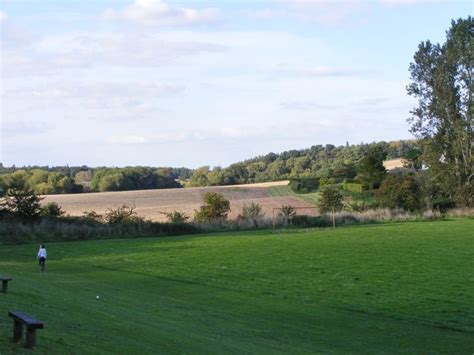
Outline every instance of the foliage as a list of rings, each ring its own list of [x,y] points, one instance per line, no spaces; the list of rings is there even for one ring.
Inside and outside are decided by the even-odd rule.
[[[183,212],[175,210],[176,211],[166,212],[159,212],[164,215],[165,215],[170,223],[184,223],[188,221],[190,217]]]
[[[282,205],[279,212],[279,215],[288,219],[289,218],[293,217],[296,213],[296,210],[293,206],[289,205]]]
[[[387,177],[382,184],[376,194],[382,206],[390,208],[401,208],[405,210],[413,211],[421,209],[423,200],[421,188],[419,183],[413,174],[404,175],[398,174],[392,174]]]
[[[298,193],[308,193],[313,192],[318,190],[319,186],[319,179],[317,178],[312,177],[308,177],[306,178],[292,178],[289,183],[289,186],[293,192]]]
[[[359,183],[353,183],[345,182],[340,186],[346,191],[360,193],[364,192],[363,191],[363,185]]]
[[[322,187],[336,184],[336,179],[331,177],[321,177],[319,180],[320,186]]]
[[[279,212],[278,216],[282,218],[284,222],[285,225],[289,225],[293,218],[296,214],[296,210],[293,206],[289,205],[282,205]]]
[[[51,172],[39,169],[26,170],[22,169],[8,173],[0,174],[0,190],[6,191],[9,189],[30,190],[36,194],[42,195],[47,194],[71,193],[82,192],[82,186],[75,184],[74,180],[58,172]]]
[[[7,211],[16,217],[29,219],[37,217],[41,214],[41,206],[40,202],[43,198],[39,197],[32,191],[28,189],[9,189],[3,198],[1,203],[0,208]]]
[[[177,188],[181,187],[181,184],[175,180],[175,176],[171,172],[164,169],[155,169],[147,167],[128,167],[124,168],[102,168],[96,170],[90,183],[91,189],[97,191],[116,191],[137,190],[166,188]]]
[[[441,196],[457,199],[460,204],[471,203],[464,200],[465,194],[473,184],[474,168],[473,116],[474,110],[472,95],[473,91],[474,49],[473,41],[474,19],[470,16],[466,19],[460,19],[452,22],[450,27],[446,34],[446,41],[442,44],[434,44],[429,41],[420,43],[414,57],[414,62],[410,64],[411,83],[407,87],[408,93],[418,99],[418,106],[411,111],[411,132],[421,139],[424,145],[423,159],[429,166],[429,173],[441,188]]]
[[[104,223],[105,221],[104,216],[100,214],[95,211],[84,211],[82,216],[80,218],[85,221],[87,222],[96,223]]]
[[[455,202],[451,199],[444,197],[445,198],[441,197],[434,199],[432,202],[432,208],[436,210],[438,210],[444,213],[450,209],[453,209],[455,206]]]
[[[296,192],[306,193],[303,179],[309,178],[317,180],[320,178],[335,179],[328,182],[331,183],[341,181],[345,178],[351,179],[355,177],[361,161],[365,154],[374,147],[382,148],[388,158],[392,159],[405,156],[408,151],[417,147],[416,141],[395,141],[391,142],[382,142],[367,144],[349,145],[337,147],[333,145],[317,145],[306,149],[285,151],[279,154],[271,153],[233,164],[225,168],[205,166],[195,170],[190,180],[186,183],[186,187],[228,185],[283,180],[288,179],[292,180],[291,187]],[[298,185],[301,181],[300,190],[298,192]],[[306,182],[311,183],[311,179]]]
[[[378,188],[386,173],[386,170],[382,162],[387,158],[387,154],[386,150],[383,145],[377,144],[369,147],[363,156],[361,160],[359,165],[357,179],[362,182],[363,186],[370,189],[374,188]]]
[[[41,207],[41,216],[48,217],[60,217],[64,215],[65,213],[59,205],[55,202],[48,202],[47,204]]]
[[[5,191],[11,188],[23,189],[28,188],[33,190],[37,194],[79,193],[85,191],[115,191],[162,188],[174,188],[181,187],[180,183],[175,180],[181,177],[188,177],[190,169],[180,168],[160,168],[138,167],[114,168],[102,168],[94,169],[86,167],[81,167],[71,168],[67,167],[49,168],[41,167],[20,169],[8,168],[0,169],[0,192]]]
[[[115,209],[109,208],[105,214],[104,219],[106,223],[113,224],[126,224],[143,222],[143,218],[138,216],[135,210],[135,206],[129,206],[124,204],[124,205],[116,207]]]
[[[403,157],[405,162],[406,162],[405,167],[410,168],[421,169],[422,167],[422,156],[423,152],[421,148],[422,147],[414,147],[414,148],[407,151]]]
[[[209,222],[214,221],[222,221],[227,219],[228,214],[230,210],[230,202],[221,194],[214,192],[207,192],[204,196],[204,204],[199,209],[195,211],[194,220],[201,223]]]
[[[242,210],[237,219],[241,219],[247,221],[251,221],[256,228],[258,227],[258,223],[260,219],[262,219],[265,215],[265,214],[261,205],[257,203],[253,202],[249,203],[251,204],[244,204],[242,208]]]
[[[199,168],[195,170],[194,171],[188,182],[186,183],[186,187],[208,186],[212,185],[210,184],[208,177],[209,172],[210,174],[210,169],[208,166],[204,166]]]
[[[333,212],[342,210],[343,206],[343,202],[344,198],[339,188],[335,186],[327,186],[322,189],[320,199],[318,203],[318,206],[321,213]]]
[[[459,206],[470,207],[474,207],[474,181],[472,184],[464,185],[460,188],[456,196],[457,203]]]

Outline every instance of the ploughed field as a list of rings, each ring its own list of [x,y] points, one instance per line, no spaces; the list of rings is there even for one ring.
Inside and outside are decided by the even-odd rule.
[[[6,314],[11,310],[24,311],[45,322],[45,328],[38,331],[37,353],[131,354],[266,353],[355,353],[472,354],[474,350],[474,219],[459,219],[443,221],[400,223],[321,230],[263,231],[142,239],[89,241],[49,244],[46,272],[41,274],[35,261],[37,245],[3,245],[0,249],[0,274],[13,276],[8,294],[0,294],[0,353],[23,352],[20,345],[11,344],[12,323]]]
[[[281,182],[228,186],[147,190],[93,193],[54,195],[46,195],[43,204],[52,201],[57,202],[68,215],[81,215],[86,211],[94,211],[98,213],[104,213],[109,208],[113,208],[126,204],[130,206],[135,206],[137,214],[151,220],[158,221],[165,221],[166,217],[159,212],[169,212],[175,210],[184,212],[191,218],[194,214],[194,210],[198,209],[203,203],[203,197],[206,192],[212,191],[221,193],[231,202],[231,211],[228,218],[235,219],[241,211],[243,205],[255,202],[261,205],[267,217],[272,217],[273,208],[278,208],[284,205],[290,205],[296,207],[314,207],[286,189],[286,196],[272,196],[272,189],[276,187],[285,187],[289,181],[279,181]],[[308,209],[303,212],[309,215],[315,214],[314,210]]]

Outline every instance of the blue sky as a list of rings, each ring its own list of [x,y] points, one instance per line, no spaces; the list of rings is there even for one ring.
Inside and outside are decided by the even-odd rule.
[[[4,165],[65,165],[114,166],[137,165],[198,167],[203,165],[222,166],[258,155],[320,144],[342,144],[411,138],[406,120],[416,102],[406,94],[405,88],[409,81],[408,67],[419,43],[424,40],[443,42],[451,20],[472,15],[474,1],[410,0],[337,1],[307,0],[252,1],[214,1],[102,0],[98,1],[2,0],[0,4],[1,48],[0,127],[1,131],[0,160]]]

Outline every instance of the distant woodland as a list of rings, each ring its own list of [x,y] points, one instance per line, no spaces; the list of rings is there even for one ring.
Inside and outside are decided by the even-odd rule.
[[[52,194],[133,190],[225,185],[273,181],[296,178],[315,178],[332,179],[339,181],[356,178],[363,171],[364,157],[375,153],[377,161],[403,157],[416,163],[418,148],[415,141],[400,141],[340,146],[328,145],[317,145],[306,149],[285,151],[280,153],[270,153],[230,165],[224,168],[203,166],[197,169],[160,167],[133,167],[115,168],[105,167],[93,168],[85,166],[68,166],[50,167],[46,166],[10,167],[0,166],[0,194],[11,188],[32,190],[37,194]]]

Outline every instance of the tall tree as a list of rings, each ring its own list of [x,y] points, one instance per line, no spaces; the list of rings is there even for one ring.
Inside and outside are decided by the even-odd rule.
[[[384,146],[380,144],[377,145],[369,146],[359,163],[358,172],[357,178],[368,188],[378,188],[381,182],[386,174],[386,170],[383,163],[387,156],[386,150]]]
[[[338,187],[332,186],[327,186],[322,189],[319,201],[318,202],[318,206],[321,213],[325,213],[332,212],[332,216],[333,228],[336,226],[335,221],[335,212],[341,211],[343,208],[343,202],[344,198],[341,192]]]
[[[421,42],[414,56],[414,62],[410,64],[411,83],[407,87],[408,94],[418,99],[418,106],[411,111],[412,116],[408,119],[411,125],[411,132],[423,140],[425,147],[424,160],[430,165],[430,174],[436,175],[446,194],[452,197],[456,197],[460,200],[470,196],[466,204],[472,204],[474,163],[473,140],[473,105],[474,29],[474,19],[470,16],[466,19],[460,19],[451,23],[451,27],[447,32],[446,42],[442,44],[433,44],[429,41]]]

